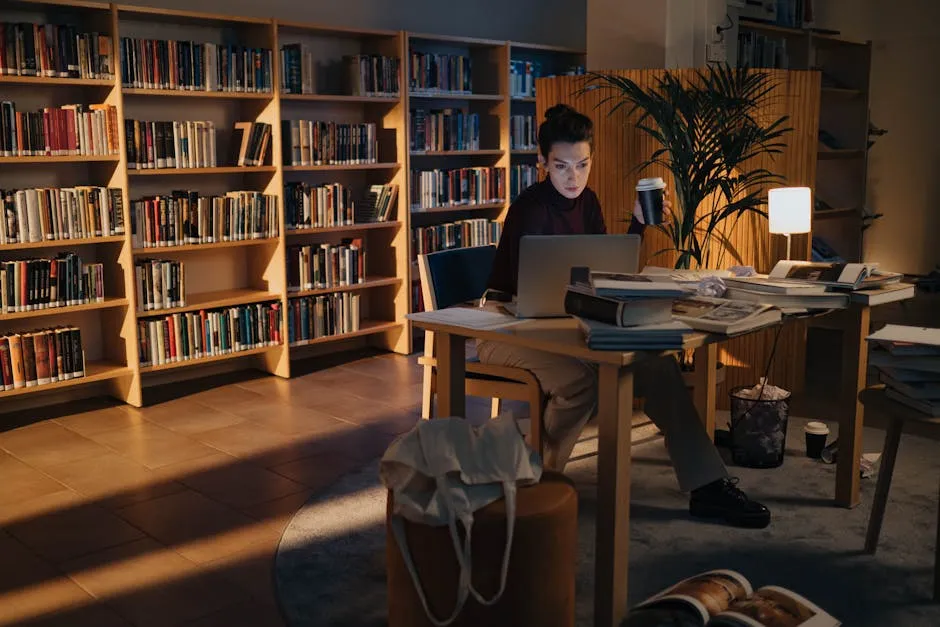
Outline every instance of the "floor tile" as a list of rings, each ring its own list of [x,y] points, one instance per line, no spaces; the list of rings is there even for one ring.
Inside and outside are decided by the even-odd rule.
[[[100,550],[142,538],[143,533],[107,510],[96,505],[84,504],[70,507],[9,526],[7,532],[36,553],[53,563],[58,563]]]
[[[280,535],[269,522],[255,520],[229,507],[191,490],[178,493],[131,505],[116,512],[124,519],[193,562],[204,563],[213,561],[257,543]]]
[[[191,474],[180,478],[179,481],[190,488],[216,501],[237,507],[243,507],[272,500],[304,490],[305,486],[281,475],[239,460],[232,464]]]
[[[50,477],[43,472],[34,468],[4,452],[0,451],[0,503],[0,507],[5,508],[21,502],[35,499],[61,491],[66,488],[63,484]]]
[[[139,424],[143,421],[143,417],[132,408],[128,406],[118,406],[92,411],[88,411],[56,418],[54,422],[82,436],[89,437],[112,430],[132,427]]]
[[[179,490],[179,485],[174,486],[171,482],[163,482],[158,475],[144,466],[117,453],[111,452],[92,459],[75,461],[46,469],[47,473],[55,479],[87,497],[98,499],[104,499],[117,504],[136,501],[142,498],[150,498],[155,493],[162,493]]]
[[[189,398],[185,398],[145,408],[136,411],[149,422],[160,426],[182,435],[191,435],[229,426],[243,422],[243,418],[234,414],[199,402]]]
[[[170,627],[188,622],[241,602],[239,589],[218,576],[203,572],[183,556],[151,539],[145,539],[68,562],[62,566],[70,577],[99,599],[105,599],[124,617],[141,627]]]
[[[44,468],[78,460],[92,458],[109,452],[107,448],[52,421],[47,421],[34,424],[0,434],[0,447],[24,462],[38,468]]]
[[[278,609],[269,605],[253,604],[241,605],[217,612],[192,622],[186,623],[184,627],[283,627],[284,621]]]
[[[148,422],[144,422],[129,428],[112,430],[92,436],[94,440],[151,469],[202,457],[212,454],[218,451],[189,438]]]
[[[0,527],[4,527],[36,518],[81,504],[87,501],[86,497],[61,485],[61,489],[56,491],[13,503],[4,503],[0,509]]]
[[[292,437],[274,431],[254,422],[244,422],[235,425],[194,435],[195,439],[209,446],[238,457],[249,457],[270,451],[282,446],[288,445],[293,441]]]

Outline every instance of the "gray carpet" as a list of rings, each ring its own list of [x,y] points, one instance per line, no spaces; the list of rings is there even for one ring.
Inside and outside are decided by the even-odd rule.
[[[772,509],[774,520],[767,530],[740,530],[688,518],[687,497],[680,492],[660,438],[634,447],[629,592],[631,605],[682,578],[710,568],[737,568],[757,586],[770,584],[783,585],[805,595],[850,626],[940,625],[940,606],[930,603],[940,458],[936,441],[904,435],[879,549],[875,557],[861,553],[875,479],[863,479],[863,505],[851,511],[831,506],[835,468],[802,457],[802,420],[790,422],[787,459],[782,467],[765,471],[729,467],[741,480],[741,486]],[[278,596],[290,627],[339,626],[377,627],[385,625],[384,532],[385,493],[377,477],[377,462],[345,477],[300,510],[284,532],[276,558],[275,574]],[[580,497],[580,557],[577,590],[577,625],[591,625],[592,612],[593,523],[596,481],[595,440],[586,433],[567,472],[578,482]],[[865,451],[880,452],[884,432],[865,429]]]

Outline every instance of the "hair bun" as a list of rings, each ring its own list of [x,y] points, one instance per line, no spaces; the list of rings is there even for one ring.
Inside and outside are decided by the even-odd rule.
[[[549,120],[574,113],[578,112],[571,107],[565,104],[556,104],[546,110],[545,115],[544,113],[545,120]]]

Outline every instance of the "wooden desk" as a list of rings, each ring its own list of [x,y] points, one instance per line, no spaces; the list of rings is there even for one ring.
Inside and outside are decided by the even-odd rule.
[[[600,351],[588,349],[576,319],[530,319],[496,329],[479,329],[434,321],[415,319],[412,323],[435,333],[438,359],[438,416],[465,416],[465,346],[468,339],[492,340],[577,358],[598,364],[599,377],[598,400],[598,500],[596,524],[594,624],[599,627],[617,627],[626,614],[629,536],[631,443],[630,433],[633,398],[633,367],[658,353]],[[853,411],[841,412],[839,431],[840,446],[836,485],[836,503],[850,508],[858,503],[859,460],[864,412],[857,399],[866,382],[867,346],[864,339],[869,333],[870,307],[853,304],[848,309],[834,312],[835,319],[846,332],[844,343],[844,401]],[[686,338],[683,349],[695,349],[696,377],[694,400],[709,433],[713,435],[715,426],[715,380],[718,343],[728,338],[722,335],[691,333]]]

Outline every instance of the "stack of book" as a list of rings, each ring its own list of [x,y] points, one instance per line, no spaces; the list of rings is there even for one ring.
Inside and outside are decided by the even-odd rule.
[[[782,311],[770,305],[734,301],[695,295],[694,288],[677,282],[669,276],[652,273],[620,274],[592,271],[586,268],[573,268],[565,300],[566,314],[577,316],[590,348],[602,350],[665,350],[682,348],[686,334],[694,330],[731,336],[780,323]]]
[[[902,283],[902,274],[882,271],[874,264],[855,263],[813,262],[794,260],[782,260],[777,263],[769,274],[746,277],[722,277],[727,289],[725,297],[729,299],[770,304],[787,309],[845,309],[851,301],[867,305],[883,304],[914,297],[914,284]]]
[[[881,382],[886,385],[886,395],[896,401],[932,417],[940,417],[940,328],[924,328],[889,324],[867,338],[871,348],[869,361],[878,371]]]

